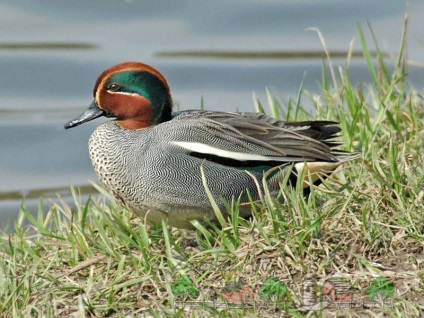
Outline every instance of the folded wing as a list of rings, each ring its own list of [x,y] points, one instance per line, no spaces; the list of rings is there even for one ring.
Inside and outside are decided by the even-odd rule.
[[[193,156],[223,164],[243,168],[263,165],[271,167],[287,163],[310,162],[342,162],[353,158],[357,154],[352,154],[335,149],[340,143],[334,141],[340,129],[335,122],[325,121],[285,122],[276,120],[266,115],[254,113],[232,113],[200,111],[196,112],[181,112],[175,116],[174,120],[181,120],[186,131],[185,138],[174,140],[174,144],[183,148]]]

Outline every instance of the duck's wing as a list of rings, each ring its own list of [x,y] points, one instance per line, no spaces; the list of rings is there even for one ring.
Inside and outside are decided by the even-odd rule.
[[[350,159],[349,154],[333,148],[340,144],[333,141],[340,129],[335,122],[325,121],[291,122],[279,121],[265,115],[254,113],[236,113],[197,111],[190,111],[177,113],[172,121],[179,121],[179,130],[173,143],[183,148],[194,156],[221,163],[236,165],[238,161],[243,166],[251,166],[264,164],[268,166],[273,166],[291,162],[313,162],[317,161],[332,162],[340,162]]]

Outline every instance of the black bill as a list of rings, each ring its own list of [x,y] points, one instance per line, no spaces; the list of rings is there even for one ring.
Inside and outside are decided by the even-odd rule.
[[[92,120],[102,116],[111,117],[107,112],[98,107],[98,106],[95,99],[87,109],[81,115],[70,121],[65,124],[64,127],[66,129],[72,128],[80,125],[84,123]]]

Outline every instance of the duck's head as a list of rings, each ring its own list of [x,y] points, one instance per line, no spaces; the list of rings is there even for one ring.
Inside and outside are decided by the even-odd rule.
[[[98,77],[93,90],[94,100],[85,112],[76,118],[65,124],[65,129],[71,128],[92,120],[101,116],[115,118],[117,123],[124,129],[136,129],[148,127],[171,119],[172,105],[172,101],[168,84],[164,76],[157,70],[149,65],[137,62],[125,62],[114,66],[106,70]]]

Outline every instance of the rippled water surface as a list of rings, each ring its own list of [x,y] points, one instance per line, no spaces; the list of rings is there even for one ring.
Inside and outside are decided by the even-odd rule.
[[[334,0],[320,1],[285,0],[281,1],[128,1],[106,0],[88,1],[82,0],[60,1],[4,0],[0,5],[0,224],[17,215],[23,196],[29,209],[35,212],[39,196],[57,201],[58,196],[67,199],[69,184],[85,186],[96,179],[88,158],[87,141],[92,131],[102,121],[95,121],[67,131],[63,130],[63,124],[86,108],[91,102],[94,82],[100,72],[113,64],[127,60],[137,60],[149,63],[160,69],[169,80],[174,99],[180,109],[199,108],[202,96],[207,109],[253,111],[252,96],[253,90],[265,103],[265,86],[279,94],[283,100],[296,95],[301,83],[310,91],[319,91],[317,83],[321,80],[321,57],[322,46],[316,33],[307,29],[311,27],[319,28],[325,36],[328,47],[333,51],[346,51],[356,34],[357,22],[366,30],[366,20],[370,22],[383,51],[390,55],[398,50],[406,7],[406,1],[395,0],[345,1]],[[422,66],[424,62],[423,33],[424,1],[409,1],[408,56],[414,66],[410,68],[410,78],[419,91],[423,82]],[[354,58],[349,72],[353,82],[369,82],[369,76],[361,58]],[[354,48],[360,50],[360,44],[355,39]],[[342,65],[345,59],[335,59]]]

